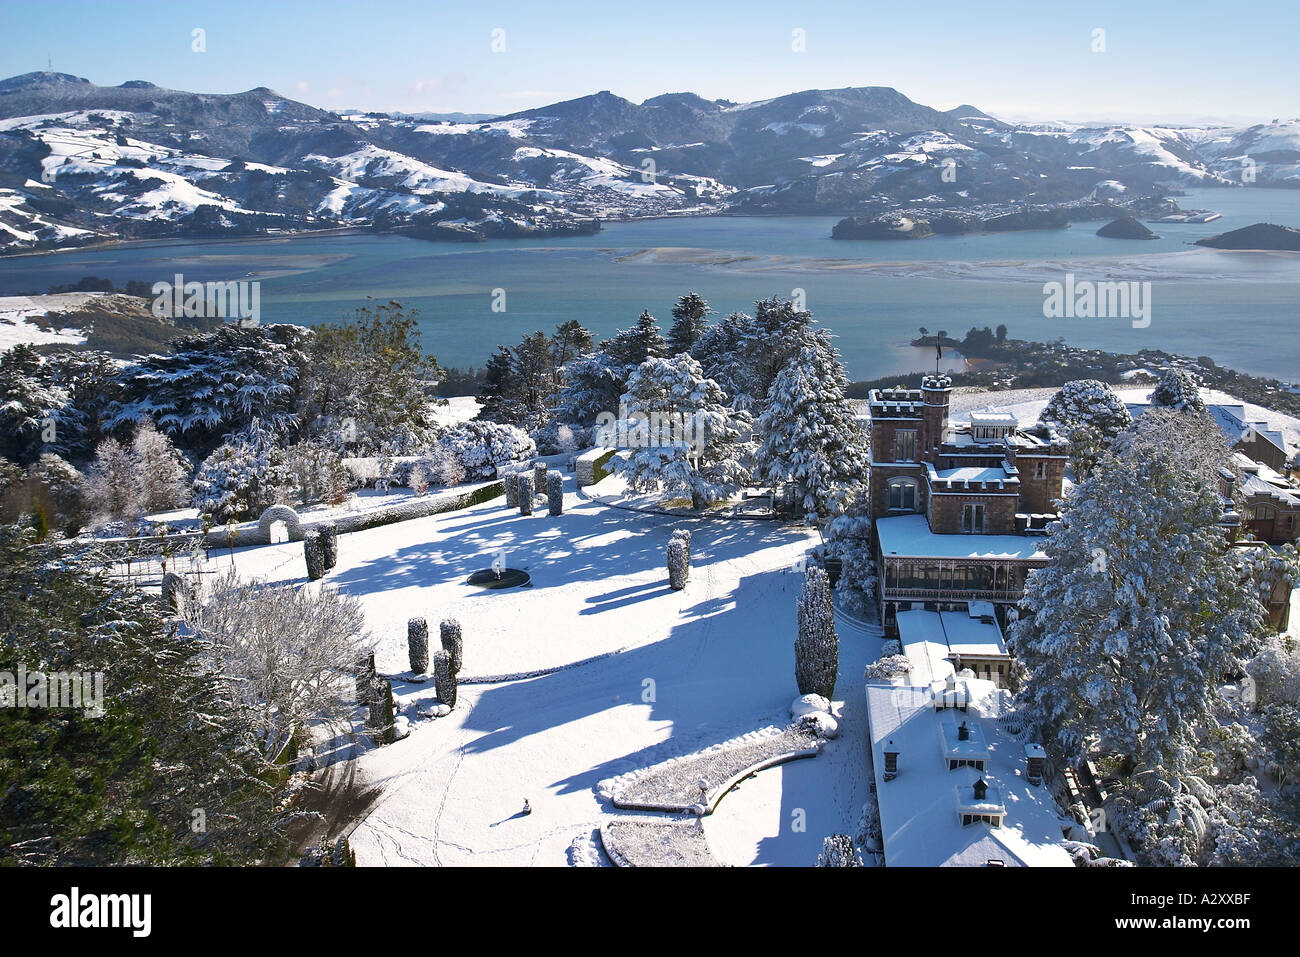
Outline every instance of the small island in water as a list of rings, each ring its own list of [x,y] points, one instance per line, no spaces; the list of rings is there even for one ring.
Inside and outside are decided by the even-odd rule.
[[[1257,223],[1252,225],[1196,241],[1196,245],[1219,249],[1234,250],[1265,250],[1300,251],[1300,229],[1267,223]]]
[[[1101,237],[1131,240],[1152,240],[1160,237],[1133,216],[1124,216],[1110,222],[1097,230],[1096,235]]]

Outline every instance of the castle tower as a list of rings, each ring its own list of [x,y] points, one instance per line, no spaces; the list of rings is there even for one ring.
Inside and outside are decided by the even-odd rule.
[[[948,424],[950,397],[952,385],[951,379],[945,375],[924,376],[921,389],[923,399],[922,422],[920,441],[920,458],[931,463],[937,462],[937,454]]]

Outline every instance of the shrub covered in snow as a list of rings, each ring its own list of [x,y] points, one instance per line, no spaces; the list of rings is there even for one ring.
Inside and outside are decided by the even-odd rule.
[[[297,499],[302,503],[324,502],[335,505],[342,503],[352,483],[351,474],[337,452],[318,443],[303,441],[290,447],[286,456],[286,463],[290,469]]]
[[[828,700],[833,698],[838,666],[838,639],[835,629],[828,578],[824,569],[818,566],[809,566],[805,574],[804,583],[797,610],[798,634],[795,643],[796,678],[800,694],[819,694]]]
[[[909,658],[902,654],[886,654],[878,660],[867,665],[863,676],[869,681],[884,682],[889,681],[896,677],[907,675],[911,670],[911,663]]]
[[[463,660],[463,646],[461,626],[457,619],[445,619],[440,624],[440,643],[443,650],[447,652],[451,669],[453,675],[458,675],[461,671]]]
[[[547,463],[540,461],[534,463],[533,470],[533,475],[535,494],[540,495],[545,494],[547,487],[546,479],[548,471]]]
[[[457,694],[457,679],[451,665],[451,655],[445,650],[439,650],[434,655],[434,662],[435,690],[439,700],[450,708],[455,708]]]
[[[900,639],[887,639],[882,642],[882,657],[903,655],[903,651]]]
[[[684,528],[680,528],[672,530],[671,539],[682,541],[685,551],[685,557],[687,569],[687,574],[689,575],[691,560],[691,535],[690,531]]]
[[[461,484],[466,480],[466,469],[448,447],[438,444],[420,461],[430,484],[437,487],[446,487]]]
[[[410,470],[408,481],[408,485],[417,495],[422,496],[426,494],[430,484],[429,479],[423,464],[416,462]]]
[[[488,421],[476,420],[459,425],[443,434],[438,443],[451,454],[464,470],[467,478],[473,479],[494,477],[499,463],[529,460],[537,453],[535,443],[524,431],[514,426]]]
[[[522,473],[517,476],[516,485],[519,508],[522,515],[531,515],[533,511],[534,489],[532,474]]]
[[[414,617],[408,620],[408,651],[410,667],[413,674],[423,674],[427,672],[429,663],[428,654],[428,627],[426,619],[422,617]]]
[[[324,564],[327,571],[337,566],[338,552],[338,525],[332,522],[319,526],[318,530],[320,534],[323,552]]]
[[[590,444],[590,430],[578,425],[572,425],[553,420],[532,433],[538,453],[544,455],[571,454]]]
[[[836,834],[824,838],[823,847],[817,862],[818,867],[859,867],[864,865],[850,835]]]
[[[395,711],[391,683],[388,679],[378,679],[373,686],[373,695],[368,704],[368,725],[375,735],[377,743],[382,744],[390,743],[395,739],[394,728]]]
[[[325,565],[324,552],[319,531],[313,529],[306,532],[303,539],[304,553],[308,578],[312,581],[318,580],[324,576],[326,570]]]
[[[844,608],[852,614],[869,617],[874,617],[877,580],[875,561],[871,543],[872,521],[868,515],[851,513],[831,519],[824,531],[826,557],[841,560],[841,573],[834,589]]]
[[[507,508],[514,508],[518,507],[518,474],[511,472],[507,472],[503,477],[503,483],[505,491],[506,502]]]
[[[563,476],[557,471],[548,473],[546,487],[549,515],[554,516],[561,515],[563,510]]]
[[[269,506],[286,502],[293,497],[294,479],[283,451],[271,444],[261,447],[245,442],[239,437],[233,437],[214,451],[200,466],[196,473],[193,488],[193,505],[216,525],[256,518]]]
[[[669,580],[670,587],[674,590],[681,590],[685,588],[689,571],[686,547],[682,539],[674,538],[668,542],[666,555]]]

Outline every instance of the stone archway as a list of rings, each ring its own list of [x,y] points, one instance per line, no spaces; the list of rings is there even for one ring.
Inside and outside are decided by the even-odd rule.
[[[260,539],[267,543],[271,542],[271,533],[272,525],[277,522],[283,523],[286,530],[289,541],[300,541],[303,536],[299,516],[295,510],[285,505],[274,505],[269,507],[263,512],[258,521],[260,535]]]

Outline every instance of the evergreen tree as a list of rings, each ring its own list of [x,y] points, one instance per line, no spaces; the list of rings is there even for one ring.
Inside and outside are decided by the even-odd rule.
[[[614,456],[613,467],[636,490],[688,496],[696,509],[734,494],[749,478],[743,459],[752,424],[748,414],[727,409],[722,390],[714,381],[704,378],[699,363],[686,354],[671,359],[650,357],[631,376],[621,403],[628,413],[624,424],[632,447],[626,457]]]
[[[1040,422],[1057,431],[1069,440],[1071,448],[1071,461],[1076,479],[1081,480],[1087,477],[1100,455],[1118,435],[1132,425],[1132,417],[1125,405],[1107,384],[1096,380],[1087,379],[1067,382],[1053,396],[1040,415]]]
[[[692,291],[679,298],[672,308],[674,322],[670,329],[667,340],[667,351],[670,356],[690,352],[704,331],[707,325],[707,318],[711,311],[708,302],[696,293]]]
[[[692,347],[691,354],[700,363],[705,375],[717,382],[723,390],[732,406],[739,409],[749,409],[753,403],[752,378],[746,357],[749,351],[747,344],[755,334],[752,318],[742,313],[732,313],[720,322],[707,326]]]
[[[65,546],[34,544],[11,526],[2,526],[0,538],[0,671],[15,675],[20,662],[28,669],[103,675],[102,716],[75,708],[0,708],[0,863],[57,865],[242,864],[279,860],[285,820],[276,808],[283,798],[258,751],[248,746],[244,709],[227,695],[228,683],[204,665],[200,646],[164,619],[158,605],[130,588],[102,576],[86,556]]]
[[[1198,385],[1193,377],[1182,368],[1172,367],[1162,373],[1150,398],[1154,404],[1171,407],[1179,411],[1191,410],[1200,412],[1205,410],[1205,404],[1199,393]]]
[[[810,564],[805,573],[804,582],[797,608],[797,635],[795,643],[795,667],[798,690],[801,695],[816,694],[832,701],[837,678],[838,666],[838,642],[828,576],[822,567]]]
[[[49,424],[54,422],[57,436],[57,424],[70,401],[69,390],[49,381],[40,354],[30,344],[20,344],[0,353],[0,456],[25,465],[35,461],[43,451],[55,451],[53,447],[47,448],[46,436]]]
[[[1050,565],[1029,575],[1020,617],[1010,630],[1010,647],[1030,673],[1019,701],[1048,748],[1065,763],[1078,763],[1094,736],[1105,752],[1123,755],[1126,768],[1181,772],[1190,763],[1197,728],[1212,725],[1218,685],[1237,673],[1262,636],[1263,609],[1240,559],[1226,547],[1219,524],[1221,505],[1215,489],[1178,464],[1168,449],[1156,447],[1140,455],[1104,456],[1089,478],[1071,491],[1058,526],[1044,543]]]
[[[293,325],[242,326],[226,323],[211,333],[174,339],[172,353],[148,356],[123,371],[119,380],[120,396],[109,405],[104,428],[111,430],[149,418],[181,448],[203,456],[230,433],[244,428],[255,418],[276,433],[284,436],[298,427],[298,385],[300,373],[307,361],[305,347],[311,333]]]
[[[802,509],[814,520],[842,514],[861,490],[869,467],[868,443],[844,394],[848,384],[841,362],[829,345],[814,337],[778,374],[768,392],[758,428],[764,439],[757,456],[757,474],[773,485],[791,481],[796,487]]]
[[[553,357],[553,365],[557,372],[573,359],[592,351],[594,344],[591,333],[576,320],[569,320],[557,326],[551,342]]]
[[[601,343],[601,350],[608,355],[613,363],[624,366],[634,367],[639,366],[648,359],[663,357],[667,354],[667,347],[659,328],[653,316],[646,309],[630,329],[619,331],[613,339]]]
[[[397,454],[409,454],[427,445],[435,433],[431,407],[438,403],[436,388],[442,372],[434,358],[425,354],[419,343],[417,312],[392,301],[360,308],[352,319],[340,325],[314,327],[298,411],[307,434],[350,455],[369,454],[382,450]]]

